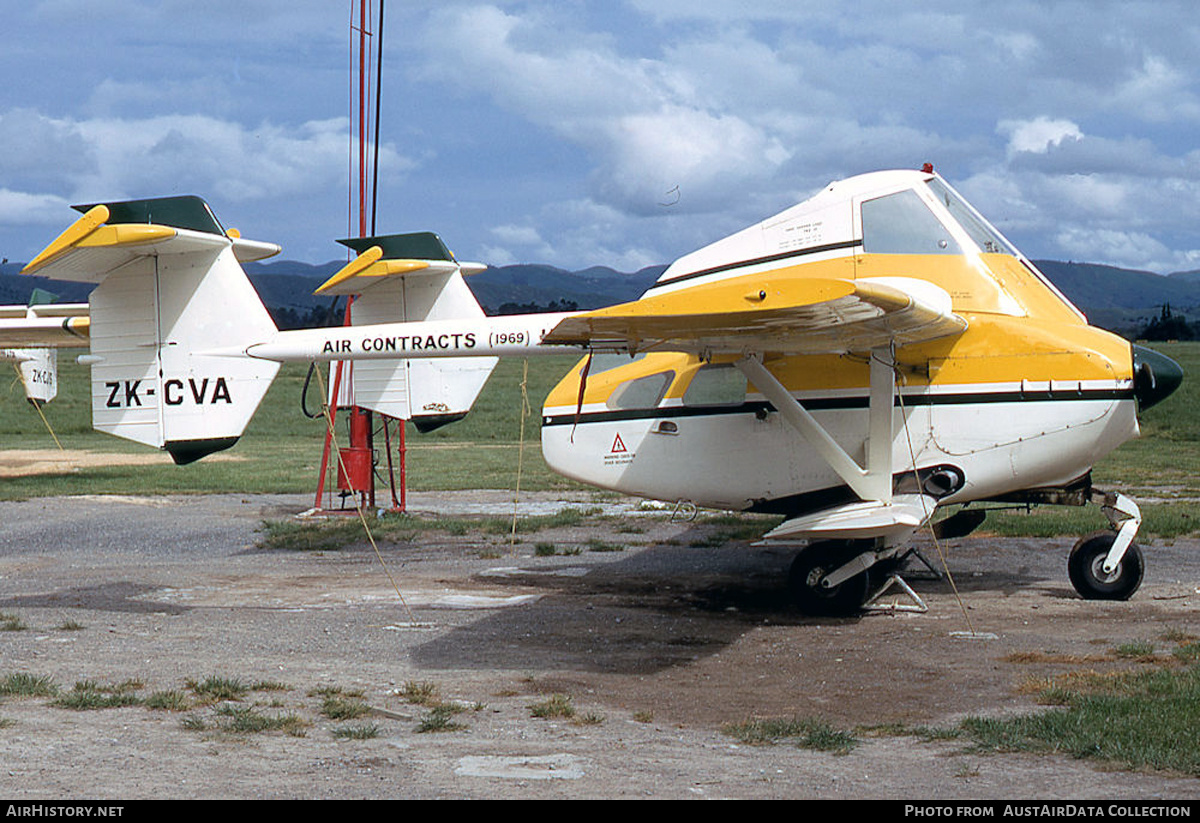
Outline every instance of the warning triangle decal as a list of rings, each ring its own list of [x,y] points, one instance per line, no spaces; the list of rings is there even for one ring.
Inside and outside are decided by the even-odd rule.
[[[627,451],[619,433],[615,437],[611,451],[611,453],[623,453]]]

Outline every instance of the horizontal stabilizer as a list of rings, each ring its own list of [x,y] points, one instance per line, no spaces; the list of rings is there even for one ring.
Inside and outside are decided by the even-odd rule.
[[[465,276],[483,271],[487,266],[475,263],[459,263],[436,234],[429,232],[420,232],[361,238],[346,239],[338,241],[357,252],[356,258],[336,273],[317,289],[315,293],[333,295],[362,294],[372,287],[397,276],[414,275],[450,275],[457,272]]]
[[[225,248],[231,249],[236,260],[243,262],[266,258],[278,253],[281,248],[274,244],[245,240],[235,231],[225,232],[201,198],[188,196],[122,202],[75,207],[86,212],[27,265],[21,273],[74,281],[98,283],[111,273],[144,256],[208,253],[214,256]],[[200,219],[205,213],[210,219]]]

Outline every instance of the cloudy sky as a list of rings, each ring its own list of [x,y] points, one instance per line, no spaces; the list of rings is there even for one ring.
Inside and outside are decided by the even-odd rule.
[[[1162,272],[1200,268],[1200,12],[1192,2],[857,0],[569,0],[514,2],[392,0],[386,7],[378,231],[437,230],[459,257],[492,263],[539,262],[575,269],[604,264],[624,271],[664,262],[803,200],[831,180],[881,168],[916,168],[928,160],[1031,257],[1098,262]],[[333,240],[349,234],[350,134],[350,0],[28,0],[6,6],[0,62],[0,256],[27,261],[74,218],[70,203],[187,193],[204,195],[223,222],[251,238],[280,242],[287,258],[319,263],[344,256]]]

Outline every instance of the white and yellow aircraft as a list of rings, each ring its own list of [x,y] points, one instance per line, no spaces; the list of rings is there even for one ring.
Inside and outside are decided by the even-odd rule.
[[[34,403],[50,403],[57,395],[57,347],[88,347],[88,304],[56,303],[37,303],[28,305],[0,306],[0,342],[13,348],[0,348],[0,360],[13,363],[28,400]]]
[[[434,234],[409,234],[346,241],[359,255],[318,292],[356,294],[350,327],[278,332],[238,264],[279,250],[225,231],[204,202],[192,197],[77,207],[86,213],[25,268],[29,272],[98,283],[90,302],[93,416],[96,428],[165,449],[183,463],[233,444],[254,412],[281,361],[353,360],[358,404],[433,426],[466,414],[498,356],[586,350],[587,354],[550,394],[543,411],[543,453],[551,468],[577,480],[634,495],[787,516],[764,541],[802,544],[789,578],[800,606],[811,613],[842,614],[861,609],[881,575],[903,561],[906,541],[943,506],[981,501],[1101,502],[1113,529],[1079,541],[1068,560],[1069,577],[1084,598],[1127,599],[1141,583],[1143,560],[1134,540],[1141,518],[1132,500],[1092,489],[1089,472],[1097,460],[1138,433],[1137,411],[1167,397],[1183,378],[1176,363],[1093,326],[1043,275],[937,175],[928,170],[875,172],[832,184],[804,203],[679,259],[640,300],[595,311],[485,318],[461,277],[483,267],[457,261]],[[942,526],[960,532],[979,523],[967,510]]]

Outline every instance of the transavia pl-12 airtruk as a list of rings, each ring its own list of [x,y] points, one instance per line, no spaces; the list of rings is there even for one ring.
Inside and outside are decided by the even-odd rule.
[[[25,272],[98,284],[89,299],[93,421],[97,429],[164,449],[183,464],[235,443],[283,361],[355,360],[355,403],[430,427],[465,415],[499,357],[582,350],[587,353],[550,394],[543,409],[542,448],[550,468],[579,481],[630,495],[787,517],[762,540],[804,546],[792,564],[790,584],[803,610],[824,614],[853,613],[906,555],[905,543],[942,506],[983,501],[1101,503],[1113,528],[1081,540],[1069,555],[1069,577],[1083,598],[1126,599],[1140,586],[1144,559],[1133,541],[1141,519],[1136,505],[1125,496],[1092,489],[1089,472],[1097,460],[1139,433],[1137,413],[1172,393],[1183,377],[1175,362],[1093,326],[1035,267],[928,166],[924,171],[884,171],[835,182],[802,204],[679,259],[636,301],[591,311],[486,318],[462,278],[484,267],[457,261],[434,233],[402,234],[344,241],[359,254],[318,292],[355,295],[351,326],[278,332],[239,264],[280,250],[224,229],[200,198],[178,197],[77,207],[84,215],[26,267]],[[967,507],[939,525],[948,533],[968,532],[983,516]]]

